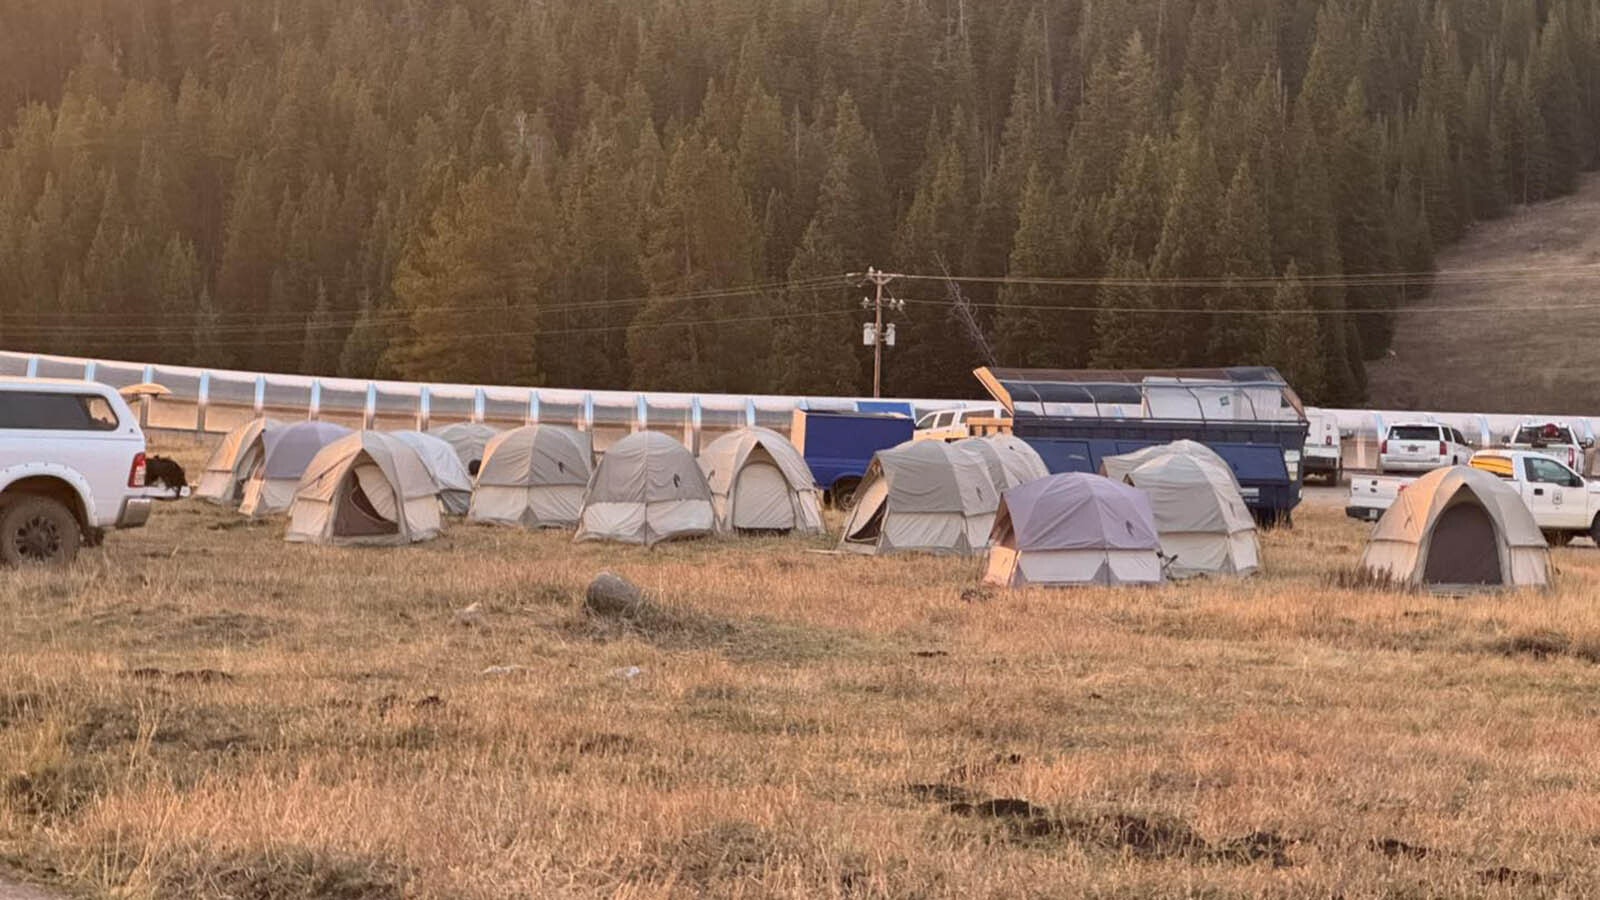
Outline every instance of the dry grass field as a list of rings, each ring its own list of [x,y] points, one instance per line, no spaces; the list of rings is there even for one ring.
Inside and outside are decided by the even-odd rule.
[[[1398,317],[1393,357],[1368,364],[1371,408],[1477,412],[1594,414],[1592,338],[1600,328],[1600,174],[1588,174],[1575,195],[1514,210],[1506,217],[1476,226],[1465,239],[1439,254],[1436,265],[1442,270],[1518,270],[1524,274],[1513,281],[1443,285]],[[1450,313],[1440,307],[1515,307],[1503,313]]]
[[[1561,587],[1552,593],[1456,599],[1346,587],[1366,529],[1328,508],[1302,508],[1298,530],[1265,537],[1266,576],[1147,589],[1004,593],[979,590],[972,560],[833,558],[824,541],[703,541],[644,551],[456,523],[439,542],[403,550],[336,550],[284,545],[281,524],[251,525],[201,503],[166,505],[146,530],[117,535],[67,573],[13,572],[0,576],[0,867],[83,896],[131,898],[281,898],[742,897],[746,898],[1591,897],[1600,894],[1600,552],[1589,546],[1557,551]],[[598,620],[582,611],[583,586],[609,568],[652,590],[660,606],[632,620]],[[481,627],[454,622],[452,612],[475,602],[487,611]]]

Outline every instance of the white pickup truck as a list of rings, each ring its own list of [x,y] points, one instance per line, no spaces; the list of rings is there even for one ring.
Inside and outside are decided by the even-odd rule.
[[[1557,421],[1538,421],[1530,420],[1522,423],[1508,444],[1506,449],[1529,450],[1542,454],[1563,463],[1580,474],[1587,472],[1586,458],[1588,449],[1593,446],[1593,442],[1586,439],[1580,439],[1568,423]]]
[[[140,527],[148,520],[156,492],[146,488],[146,442],[137,420],[123,398],[110,387],[89,382],[0,377],[0,561],[8,565],[34,564],[59,565],[72,561],[82,544],[98,545],[107,529]]]
[[[1600,545],[1600,481],[1588,481],[1563,463],[1534,450],[1482,450],[1472,456],[1469,464],[1510,482],[1522,496],[1549,543],[1561,546],[1580,536],[1590,536]],[[1376,522],[1414,478],[1383,476],[1353,478],[1345,513],[1355,518]]]

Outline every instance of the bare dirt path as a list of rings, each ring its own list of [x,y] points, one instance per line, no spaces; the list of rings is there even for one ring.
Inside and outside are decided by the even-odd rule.
[[[1575,195],[1517,210],[1502,219],[1477,226],[1463,241],[1438,256],[1439,270],[1527,269],[1513,281],[1443,285],[1399,317],[1392,357],[1369,364],[1370,403],[1373,407],[1446,411],[1600,414],[1600,402],[1592,388],[1600,339],[1600,174],[1589,174]],[[1487,305],[1515,306],[1518,311],[1494,314],[1433,312],[1443,307]],[[1573,310],[1573,304],[1587,304],[1591,309]]]

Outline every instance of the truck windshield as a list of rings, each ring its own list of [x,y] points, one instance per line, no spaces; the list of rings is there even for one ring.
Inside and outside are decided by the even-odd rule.
[[[1441,434],[1438,426],[1395,426],[1390,429],[1390,439],[1405,441],[1434,441],[1441,440]]]

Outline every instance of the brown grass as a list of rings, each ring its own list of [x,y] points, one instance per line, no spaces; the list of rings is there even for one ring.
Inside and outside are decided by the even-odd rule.
[[[165,506],[147,530],[116,535],[67,574],[7,573],[0,596],[0,861],[91,895],[131,898],[874,897],[1327,897],[1594,896],[1600,888],[1600,704],[1594,660],[1600,657],[1600,550],[1557,550],[1562,586],[1552,593],[1454,599],[1343,587],[1367,528],[1319,506],[1301,510],[1298,530],[1266,537],[1267,575],[1242,583],[1204,581],[1143,590],[976,592],[974,561],[842,558],[810,553],[825,541],[698,542],[642,551],[455,523],[440,542],[403,550],[328,550],[282,544],[280,526],[230,528],[231,513],[190,502]],[[662,609],[625,629],[584,617],[581,589],[597,570],[613,568],[652,590]],[[478,601],[488,610],[485,628],[452,623],[452,611]]]
[[[1511,282],[1442,285],[1398,318],[1393,357],[1368,364],[1369,404],[1372,408],[1497,413],[1592,414],[1592,360],[1585,336],[1600,330],[1600,310],[1594,309],[1600,248],[1600,174],[1584,175],[1576,195],[1513,210],[1507,217],[1475,226],[1466,238],[1438,256],[1439,269],[1526,269],[1534,271]],[[1503,305],[1519,309],[1495,314],[1433,312],[1438,307]],[[1591,267],[1585,275],[1573,267]],[[1575,311],[1573,303],[1592,307]]]

